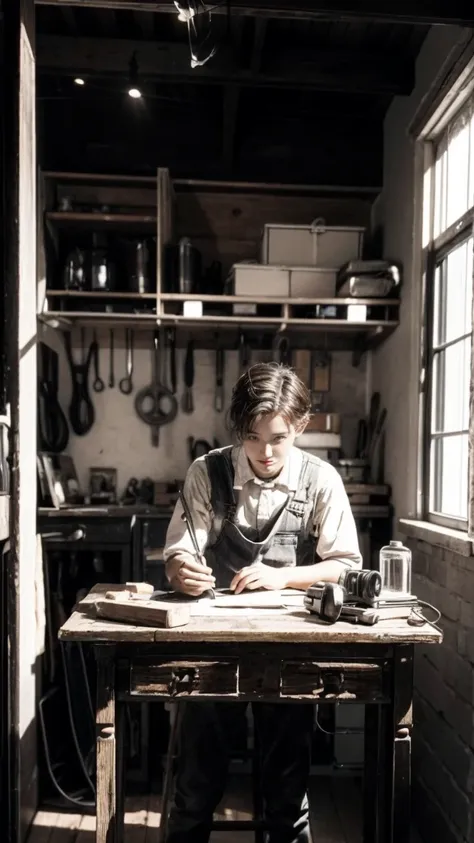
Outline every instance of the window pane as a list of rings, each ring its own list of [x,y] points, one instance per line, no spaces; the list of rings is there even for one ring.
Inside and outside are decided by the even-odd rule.
[[[468,210],[469,204],[469,162],[470,140],[470,108],[459,115],[453,122],[448,130],[448,154],[447,177],[446,227],[450,226]]]
[[[433,234],[434,238],[438,237],[446,227],[446,195],[447,159],[447,135],[445,135],[440,142],[436,150],[435,169],[434,179],[435,183],[434,190],[434,213]]]
[[[431,498],[430,510],[451,517],[467,520],[468,500],[468,435],[453,436],[432,440],[431,451]]]
[[[469,423],[469,398],[471,339],[465,339],[458,342],[435,354],[433,361],[432,418],[432,432],[450,432],[467,430]]]
[[[435,273],[433,343],[434,347],[462,336],[472,331],[473,248],[473,237],[469,238],[450,252],[438,267]]]

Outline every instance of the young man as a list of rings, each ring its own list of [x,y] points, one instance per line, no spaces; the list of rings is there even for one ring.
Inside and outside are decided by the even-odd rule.
[[[197,597],[211,588],[229,588],[237,594],[246,589],[305,589],[316,581],[337,581],[347,566],[361,567],[356,528],[342,480],[331,465],[294,447],[295,438],[305,429],[311,410],[309,391],[290,368],[273,364],[255,364],[240,378],[233,390],[229,420],[238,444],[212,452],[192,463],[185,480],[184,493],[190,508],[202,557],[197,558],[178,502],[168,530],[165,552],[167,578],[175,590]],[[227,737],[231,723],[244,712],[240,703],[200,703],[186,706],[182,722],[174,804],[171,810],[167,843],[208,843],[213,813],[223,794],[229,758]],[[265,817],[270,829],[268,843],[306,843],[310,840],[307,795],[313,719],[313,706],[256,704],[252,708],[262,754],[261,762]]]

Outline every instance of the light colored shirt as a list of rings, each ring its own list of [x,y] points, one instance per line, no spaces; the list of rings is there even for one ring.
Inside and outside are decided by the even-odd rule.
[[[321,459],[315,499],[309,500],[304,515],[304,522],[309,535],[316,536],[316,551],[322,561],[335,560],[354,567],[361,567],[362,562],[355,523],[343,482],[335,468]],[[236,446],[231,449],[237,505],[235,520],[237,525],[244,528],[262,529],[271,516],[283,505],[289,493],[297,491],[303,456],[302,451],[295,447],[291,449],[284,466],[278,477],[268,481],[258,478],[254,473],[241,446]],[[192,515],[196,535],[200,550],[204,551],[213,527],[214,514],[212,510],[210,482],[204,456],[192,462],[187,474],[183,491]],[[168,528],[164,552],[165,561],[183,551],[196,554],[185,522],[182,518],[182,504],[178,500]]]

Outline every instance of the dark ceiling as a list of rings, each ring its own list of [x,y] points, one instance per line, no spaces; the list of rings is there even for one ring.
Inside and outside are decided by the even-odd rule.
[[[47,169],[153,174],[158,166],[170,166],[173,176],[372,187],[382,184],[383,118],[394,95],[409,95],[413,88],[415,61],[429,27],[429,17],[415,23],[416,1],[379,4],[383,12],[356,19],[356,13],[316,17],[308,2],[286,3],[286,13],[268,11],[270,3],[261,2],[262,14],[239,1],[230,3],[230,17],[221,9],[212,18],[211,38],[218,44],[217,54],[202,67],[191,69],[187,25],[179,21],[173,3],[150,3],[150,7],[168,11],[146,11],[147,2],[108,1],[113,8],[101,8],[84,0],[80,6],[42,0],[37,6],[37,43],[41,165]],[[133,101],[127,94],[131,56],[135,56],[143,99]],[[75,75],[82,75],[87,83],[82,88],[73,84]],[[399,22],[393,18],[405,5],[409,12]],[[382,22],[389,5],[394,7],[392,19]]]

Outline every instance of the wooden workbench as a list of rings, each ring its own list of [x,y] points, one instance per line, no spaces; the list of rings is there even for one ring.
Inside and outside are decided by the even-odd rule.
[[[410,781],[412,720],[413,646],[440,643],[443,635],[428,624],[416,628],[405,621],[384,621],[370,627],[341,623],[328,626],[302,609],[254,611],[213,609],[206,615],[192,617],[188,625],[172,629],[155,629],[95,619],[94,603],[107,586],[95,587],[59,631],[61,640],[87,642],[95,646],[98,673],[96,719],[97,727],[97,810],[96,843],[121,843],[123,836],[123,789],[115,778],[120,776],[124,702],[179,700],[199,701],[203,699],[280,702],[366,703],[363,843],[407,843],[410,829]]]

